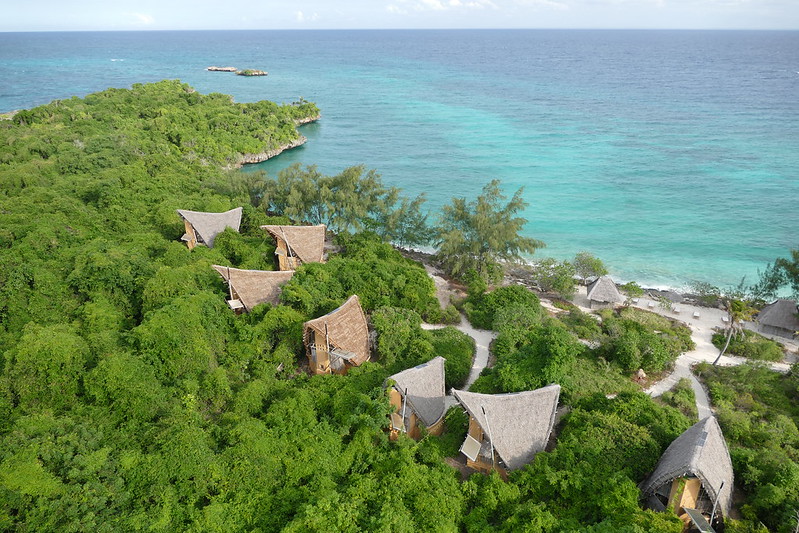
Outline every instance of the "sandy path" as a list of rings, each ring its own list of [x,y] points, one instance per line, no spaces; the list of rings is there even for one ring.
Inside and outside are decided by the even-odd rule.
[[[641,297],[634,307],[654,312],[663,316],[676,319],[686,324],[691,330],[691,336],[696,346],[694,350],[682,354],[675,362],[674,371],[645,391],[652,396],[656,397],[671,389],[682,378],[689,378],[695,393],[698,415],[700,420],[712,414],[709,398],[706,391],[695,375],[691,371],[691,366],[702,361],[713,363],[720,351],[712,344],[711,339],[716,327],[725,328],[727,324],[723,319],[728,313],[719,309],[695,306],[687,304],[676,304],[675,311],[662,309],[656,300]],[[724,355],[719,362],[719,366],[736,366],[746,362],[746,358]],[[580,287],[574,303],[585,311],[589,311],[585,287]],[[768,364],[774,371],[787,372],[791,367],[787,361]]]
[[[469,375],[463,389],[467,391],[479,376],[483,369],[487,366],[490,354],[489,347],[496,335],[494,331],[482,330],[473,327],[468,321],[465,316],[461,314],[461,322],[455,328],[471,337],[475,342],[475,353]],[[436,289],[436,295],[443,309],[449,304],[452,292],[448,281],[440,276],[438,271],[429,265],[425,265],[426,270],[435,283]],[[445,400],[447,410],[458,403],[450,393]],[[427,330],[442,329],[445,325],[422,324],[422,328]]]
[[[468,390],[488,363],[489,357],[489,347],[492,340],[496,337],[496,333],[492,331],[482,330],[474,328],[462,314],[461,319],[461,323],[453,327],[473,338],[475,342],[475,354],[472,362],[472,366],[463,390]],[[458,403],[451,394],[445,398],[446,409]],[[447,326],[430,324],[422,324],[422,328],[428,330],[442,329]]]
[[[724,328],[728,324],[723,319],[728,313],[719,309],[695,306],[687,304],[676,304],[674,311],[662,309],[657,301],[649,298],[640,298],[633,306],[638,308],[651,311],[684,322],[691,330],[691,336],[696,346],[694,350],[681,354],[676,361],[673,372],[658,382],[651,385],[645,392],[651,396],[656,397],[673,388],[681,378],[689,379],[695,394],[698,416],[700,420],[712,414],[708,393],[691,370],[692,365],[703,361],[713,363],[720,351],[712,344],[711,339],[716,327]],[[475,329],[463,315],[460,324],[455,327],[473,338],[476,344],[476,351],[471,370],[464,389],[468,390],[488,363],[490,342],[497,336],[495,332]],[[435,283],[437,296],[444,308],[450,303],[451,290],[448,283],[434,267],[424,266]],[[572,302],[583,311],[589,313],[593,312],[586,297],[586,287],[580,286]],[[737,366],[748,360],[741,357],[723,356],[718,363],[721,366]],[[786,372],[790,370],[790,363],[796,360],[795,356],[784,362],[770,363],[770,367],[775,371]],[[555,307],[549,299],[541,298],[541,305],[551,311],[558,313],[563,311]],[[446,400],[447,408],[455,404],[454,396],[449,395]],[[424,329],[439,329],[445,326],[422,324]],[[794,343],[779,339],[784,344],[788,344],[796,350],[798,346]]]

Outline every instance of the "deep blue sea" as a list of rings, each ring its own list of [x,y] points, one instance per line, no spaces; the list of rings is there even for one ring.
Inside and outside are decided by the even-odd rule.
[[[75,95],[169,78],[185,81],[200,91],[229,93],[242,102],[266,99],[289,103],[301,96],[320,105],[324,118],[302,129],[309,143],[259,166],[272,174],[291,163],[316,164],[329,175],[355,163],[379,170],[387,184],[401,186],[409,196],[426,192],[433,213],[454,196],[475,197],[487,181],[499,177],[509,195],[522,186],[528,203],[526,233],[548,243],[536,256],[564,259],[586,249],[604,260],[617,280],[636,280],[647,286],[685,287],[695,280],[726,286],[755,279],[758,268],[799,246],[799,32],[715,31],[410,30],[406,31],[221,31],[193,32],[0,33],[0,111],[26,108]],[[269,77],[249,78],[204,70],[211,65],[269,70]]]

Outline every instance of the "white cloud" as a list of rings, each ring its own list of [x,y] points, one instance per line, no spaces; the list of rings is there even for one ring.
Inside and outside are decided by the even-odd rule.
[[[154,19],[151,15],[147,14],[139,13],[132,13],[133,16],[138,24],[146,25],[150,25],[154,23]]]
[[[525,6],[539,7],[544,8],[558,10],[568,10],[570,6],[565,3],[554,0],[516,0],[517,4]],[[625,1],[627,0],[620,0]]]
[[[317,21],[319,18],[318,12],[314,12],[306,17],[303,11],[296,11],[296,20],[300,23]]]
[[[486,8],[499,9],[496,3],[492,0],[397,0],[397,3],[393,3],[386,6],[386,10],[391,13],[398,14],[407,14],[408,10],[404,6],[416,11],[440,11],[453,10],[482,9]]]
[[[445,5],[439,0],[422,0],[416,4],[415,9],[423,11],[429,10],[440,11],[446,9]]]

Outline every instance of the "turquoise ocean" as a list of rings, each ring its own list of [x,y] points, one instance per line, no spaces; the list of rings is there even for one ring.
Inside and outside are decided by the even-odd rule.
[[[248,170],[262,169],[273,175],[291,163],[315,164],[329,175],[357,163],[379,170],[386,184],[400,186],[407,195],[427,194],[432,215],[453,196],[475,197],[487,181],[498,177],[509,195],[522,186],[528,203],[526,233],[548,243],[536,256],[566,259],[585,249],[604,260],[616,280],[638,280],[642,285],[683,288],[698,280],[724,287],[755,280],[758,270],[799,244],[799,32],[713,31],[410,30],[406,31],[271,31],[0,33],[0,113],[102,90],[164,79],[180,79],[204,93],[221,91],[242,102],[266,99],[290,103],[301,96],[320,105],[323,119],[302,129],[308,144]],[[264,69],[268,77],[249,78],[204,70],[211,65]]]

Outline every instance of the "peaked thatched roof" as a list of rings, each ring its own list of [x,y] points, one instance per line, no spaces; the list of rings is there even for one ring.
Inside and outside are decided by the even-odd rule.
[[[270,233],[274,238],[283,240],[287,243],[293,254],[300,258],[303,263],[320,262],[323,260],[323,256],[325,239],[325,225],[305,226],[264,225],[260,227]]]
[[[217,265],[211,266],[232,286],[247,311],[249,311],[258,304],[267,302],[276,306],[279,302],[282,285],[289,281],[293,275],[295,271],[276,271],[244,270]]]
[[[177,213],[183,218],[191,224],[195,231],[206,245],[212,249],[215,237],[229,226],[239,232],[242,213],[242,208],[239,207],[222,213],[216,213],[200,212],[178,209]]]
[[[537,453],[545,449],[553,426],[561,386],[555,384],[532,391],[495,395],[475,393],[453,389],[453,394],[484,431],[487,438],[490,433],[494,448],[509,470],[520,468],[531,461]]]
[[[799,331],[799,318],[797,318],[797,304],[794,300],[780,299],[766,306],[759,314],[757,319],[760,324],[792,331]]]
[[[592,301],[601,302],[614,303],[623,302],[624,298],[621,294],[612,280],[606,276],[602,276],[597,279],[588,286],[587,293],[587,298]]]
[[[354,354],[353,358],[348,361],[356,366],[361,364],[369,358],[368,326],[357,295],[353,295],[349,298],[337,309],[321,317],[308,321],[304,325],[304,338],[307,343],[309,330],[313,328],[322,339],[326,334],[330,343],[336,347]]]
[[[403,395],[407,394],[406,402],[427,427],[434,425],[445,415],[445,378],[444,367],[445,359],[439,356],[427,362],[390,376],[387,380],[394,380],[399,391]]]
[[[699,478],[712,501],[719,497],[719,508],[726,517],[730,509],[733,484],[733,471],[728,449],[721,430],[715,417],[710,416],[693,425],[671,443],[662,456],[655,470],[641,485],[642,491],[648,495],[654,494],[656,490],[666,483],[670,483],[675,479],[689,475]],[[723,481],[725,485],[718,494]]]

